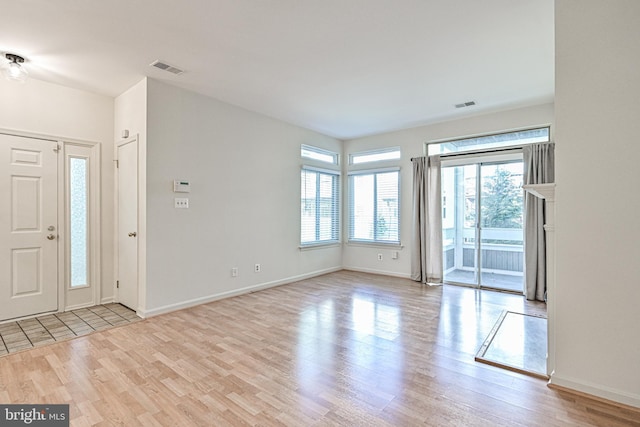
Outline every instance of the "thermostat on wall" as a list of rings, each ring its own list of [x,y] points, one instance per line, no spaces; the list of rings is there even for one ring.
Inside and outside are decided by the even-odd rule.
[[[189,193],[190,191],[190,184],[188,181],[174,180],[174,192],[179,193]]]

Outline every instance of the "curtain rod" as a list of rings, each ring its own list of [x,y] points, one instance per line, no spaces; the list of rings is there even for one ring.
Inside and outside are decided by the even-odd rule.
[[[441,154],[439,158],[455,157],[464,155],[483,154],[487,154],[500,152],[504,152],[520,150],[525,146],[523,145],[519,146],[506,148],[500,148],[489,150],[476,151],[472,151],[457,153],[449,153]],[[417,158],[413,158],[409,159],[412,161]],[[425,156],[428,157],[430,156]]]

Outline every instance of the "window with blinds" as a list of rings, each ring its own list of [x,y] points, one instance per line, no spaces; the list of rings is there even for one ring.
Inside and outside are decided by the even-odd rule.
[[[349,241],[394,244],[400,244],[399,223],[399,168],[370,171],[360,171],[349,173],[349,189],[350,193],[349,206]]]
[[[312,168],[304,166],[301,172],[301,246],[334,243],[339,242],[339,187],[340,176],[339,172]]]

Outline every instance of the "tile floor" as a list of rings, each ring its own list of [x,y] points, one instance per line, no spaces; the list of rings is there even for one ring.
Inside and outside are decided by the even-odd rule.
[[[504,311],[476,356],[476,361],[482,362],[542,378],[547,378],[547,319],[540,316]]]
[[[141,320],[132,310],[119,304],[113,303],[65,312],[44,315],[37,317],[0,324],[0,356],[19,351],[68,339],[87,334],[91,332]]]

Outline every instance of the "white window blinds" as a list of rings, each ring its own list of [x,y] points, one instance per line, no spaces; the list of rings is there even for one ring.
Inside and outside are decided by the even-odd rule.
[[[399,244],[399,169],[390,170],[386,170],[355,172],[349,175],[350,201],[349,199],[349,240],[367,242]]]
[[[339,173],[312,168],[304,167],[301,172],[301,245],[308,245],[339,242]]]

